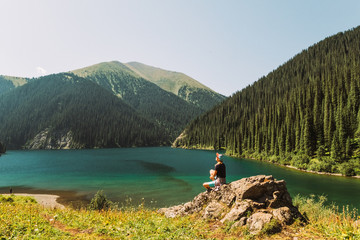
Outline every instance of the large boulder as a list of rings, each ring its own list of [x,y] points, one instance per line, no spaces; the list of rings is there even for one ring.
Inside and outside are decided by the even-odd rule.
[[[255,234],[259,233],[271,221],[276,221],[281,225],[289,225],[297,218],[304,221],[304,218],[295,206],[293,206],[291,197],[287,190],[285,180],[276,180],[271,176],[259,175],[246,178],[221,186],[218,190],[207,191],[199,194],[191,201],[181,205],[159,209],[159,212],[164,214],[168,217],[174,217],[197,213],[207,219],[214,219],[219,220],[223,223],[228,222],[232,222],[234,226],[240,226],[247,225],[250,233]]]

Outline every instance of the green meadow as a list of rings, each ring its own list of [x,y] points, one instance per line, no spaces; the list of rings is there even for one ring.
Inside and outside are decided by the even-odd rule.
[[[303,224],[297,221],[290,226],[285,226],[280,233],[271,235],[271,226],[264,228],[263,232],[256,236],[250,235],[246,227],[231,228],[231,224],[223,224],[215,220],[204,220],[200,215],[193,215],[184,217],[168,218],[161,214],[157,213],[157,209],[144,208],[142,204],[137,207],[130,206],[114,207],[107,210],[91,210],[87,207],[76,209],[69,207],[62,209],[48,209],[38,204],[32,197],[10,196],[0,196],[0,239],[240,239],[292,239],[296,237],[300,239],[360,239],[360,220],[357,215],[357,211],[346,208],[340,210],[333,206],[324,206],[325,197],[319,197],[311,196],[307,198],[296,196],[293,203],[298,206],[300,211],[308,217],[308,224]]]

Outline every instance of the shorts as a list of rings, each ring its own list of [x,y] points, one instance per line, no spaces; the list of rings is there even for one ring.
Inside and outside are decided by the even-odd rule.
[[[213,181],[204,183],[207,184],[208,184],[210,188],[211,187],[215,187],[215,184],[216,180]]]
[[[226,179],[224,178],[219,178],[215,180],[210,182],[208,182],[204,183],[209,185],[209,187],[213,187],[218,186],[218,187],[224,184],[226,184]]]

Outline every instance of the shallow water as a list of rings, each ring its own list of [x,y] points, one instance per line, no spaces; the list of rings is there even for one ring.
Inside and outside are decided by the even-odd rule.
[[[9,151],[0,157],[0,188],[13,187],[15,192],[18,186],[38,189],[63,190],[73,191],[86,195],[90,198],[99,190],[103,190],[106,195],[114,201],[122,203],[126,200],[138,205],[143,197],[146,206],[160,207],[183,203],[190,200],[199,193],[203,191],[202,183],[209,180],[209,170],[216,164],[214,151],[174,149],[167,147],[156,147],[154,148],[98,149],[90,150],[57,150]],[[259,174],[272,175],[277,179],[284,179],[287,183],[288,190],[293,197],[298,194],[307,196],[311,194],[327,196],[329,202],[336,202],[339,206],[348,205],[360,209],[360,179],[312,174],[286,168],[259,161],[224,157],[227,170],[227,182]]]

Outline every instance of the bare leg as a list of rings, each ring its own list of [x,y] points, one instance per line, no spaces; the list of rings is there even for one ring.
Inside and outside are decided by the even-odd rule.
[[[208,183],[203,183],[203,185],[206,189],[210,189],[210,187]]]

